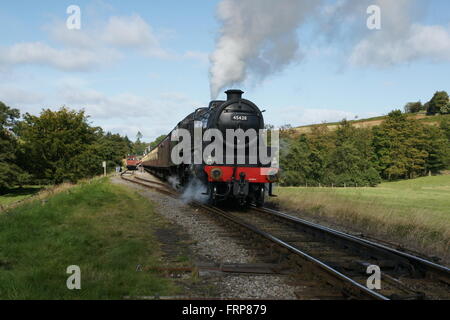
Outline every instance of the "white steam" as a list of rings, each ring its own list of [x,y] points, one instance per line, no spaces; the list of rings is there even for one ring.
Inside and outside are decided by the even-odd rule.
[[[342,63],[351,67],[384,66],[398,65],[424,59],[433,62],[450,62],[450,26],[446,25],[426,24],[425,15],[430,1],[407,0],[220,0],[217,11],[217,17],[221,25],[221,29],[214,52],[210,55],[210,82],[211,98],[215,99],[221,90],[248,80],[259,81],[270,75],[281,71],[292,62],[301,60],[304,55],[316,55],[333,48],[337,57],[341,59]],[[381,30],[372,31],[367,28],[367,7],[375,4],[381,8]],[[300,46],[299,34],[302,36],[302,45]]]
[[[202,203],[206,203],[208,200],[208,195],[202,194],[206,192],[207,188],[200,180],[194,178],[190,181],[184,189],[181,198],[182,200],[187,203],[191,201],[197,201]]]
[[[180,182],[177,176],[170,176],[167,180],[169,184],[170,184],[173,189],[178,190],[180,187]]]
[[[191,201],[197,201],[205,204],[208,200],[208,195],[202,194],[207,191],[207,187],[199,180],[194,178],[182,189],[181,200],[186,203],[188,203]],[[167,180],[172,187],[177,190],[180,190],[182,187],[179,180],[177,176],[170,176]]]
[[[222,89],[245,80],[250,74],[256,78],[263,79],[270,74],[280,71],[298,57],[299,42],[296,30],[321,1],[312,1],[286,0],[281,1],[273,0],[222,0],[218,7],[218,18],[222,24],[221,35],[217,41],[216,48],[210,57],[211,64],[210,71],[210,80],[211,98],[216,98]]]

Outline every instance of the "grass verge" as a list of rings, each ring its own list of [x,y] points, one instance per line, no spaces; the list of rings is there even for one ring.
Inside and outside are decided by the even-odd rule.
[[[119,186],[110,184],[108,179],[96,179],[89,183],[84,183],[50,197],[44,204],[40,201],[35,201],[10,210],[0,215],[0,299],[121,299],[125,296],[159,295],[170,295],[178,290],[170,280],[155,273],[136,271],[138,265],[156,269],[161,262],[159,245],[151,232],[160,227],[162,223],[154,211],[151,203],[142,197]],[[70,275],[65,272],[69,265],[78,265],[81,269],[81,290],[68,290],[66,286],[67,279]]]
[[[27,187],[20,188],[16,188],[9,190],[6,194],[2,195],[0,195],[0,205],[5,206],[15,202],[23,200],[32,196],[42,190],[42,187],[36,186],[25,186]]]
[[[283,209],[295,212],[300,212],[303,216],[315,218],[320,221],[347,228],[386,240],[396,242],[429,255],[435,255],[441,257],[447,265],[450,260],[450,253],[448,249],[450,244],[450,176],[437,176],[397,182],[385,183],[376,188],[278,188],[276,192],[279,196],[274,202]]]

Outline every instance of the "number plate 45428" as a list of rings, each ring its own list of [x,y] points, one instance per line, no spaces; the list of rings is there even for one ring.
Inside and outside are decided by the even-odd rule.
[[[234,115],[232,118],[233,120],[238,121],[246,121],[248,120],[247,116],[241,115]]]

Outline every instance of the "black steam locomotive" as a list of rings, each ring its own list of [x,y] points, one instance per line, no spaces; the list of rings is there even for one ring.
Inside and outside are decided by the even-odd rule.
[[[194,161],[186,161],[176,164],[172,161],[171,154],[178,142],[173,140],[173,134],[181,129],[189,131],[192,141],[188,159],[193,160],[195,153],[205,149],[207,143],[203,142],[198,151],[193,140],[195,135],[194,131],[200,127],[202,133],[209,129],[216,129],[226,136],[227,129],[246,131],[253,128],[257,132],[264,127],[264,120],[261,110],[252,102],[242,98],[243,90],[228,90],[226,101],[219,100],[211,101],[208,108],[199,108],[182,120],[166,138],[143,158],[142,165],[145,170],[162,178],[176,177],[181,186],[185,186],[194,179],[201,182],[204,186],[205,191],[211,204],[230,199],[237,199],[241,205],[253,203],[258,206],[262,206],[267,192],[272,193],[272,184],[278,180],[278,168],[272,168],[271,163],[262,164],[259,158],[254,161],[250,161],[250,152],[246,149],[244,161],[238,161],[236,146],[232,155],[226,153],[227,142],[223,142],[223,152],[226,158],[232,157],[231,161],[216,162],[216,158],[201,160],[201,164],[194,164]],[[261,137],[259,134],[255,140],[247,139],[243,145],[247,149],[257,144],[259,149]]]

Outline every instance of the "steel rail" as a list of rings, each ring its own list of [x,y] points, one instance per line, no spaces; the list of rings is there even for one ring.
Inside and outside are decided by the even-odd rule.
[[[287,221],[302,225],[310,228],[353,243],[363,246],[372,250],[376,250],[379,252],[388,254],[392,256],[399,256],[406,260],[414,266],[424,271],[431,271],[449,279],[450,284],[450,268],[446,267],[408,253],[397,250],[378,243],[357,237],[331,228],[321,225],[296,217],[268,208],[260,208],[252,207],[253,210],[273,215]]]
[[[125,178],[124,176],[126,172],[120,174],[121,178],[124,180],[143,186],[160,192],[173,197],[177,197],[178,193],[174,191],[170,190],[167,189],[167,185],[164,184],[159,182],[153,181],[146,179],[135,177],[135,179],[133,179]],[[135,181],[137,180],[142,180],[140,181]],[[153,185],[148,185],[150,184],[155,184]],[[164,187],[166,188],[161,188]]]
[[[342,281],[345,287],[350,286],[353,292],[365,297],[378,300],[390,300],[390,299],[364,286],[323,262],[313,257],[299,249],[273,235],[258,228],[251,224],[250,224],[228,212],[222,210],[218,208],[210,206],[194,201],[193,204],[206,210],[214,212],[231,221],[275,243],[298,255],[317,266],[332,276]]]

